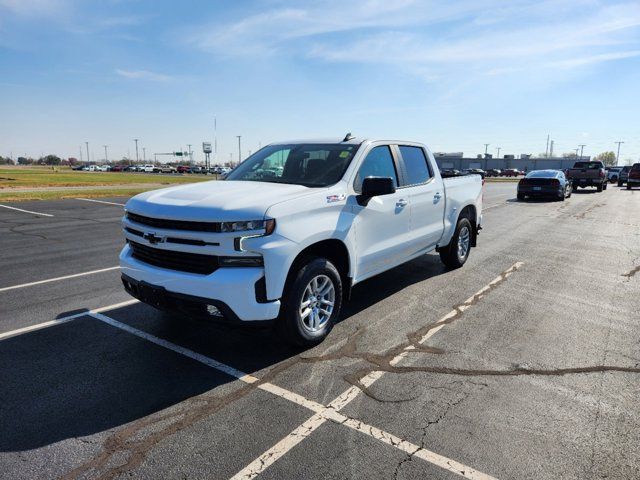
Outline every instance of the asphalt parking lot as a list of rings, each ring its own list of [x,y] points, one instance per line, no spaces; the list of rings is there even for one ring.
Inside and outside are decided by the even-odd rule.
[[[515,182],[485,185],[484,231],[464,268],[446,271],[436,255],[427,255],[357,286],[340,322],[323,344],[309,351],[292,350],[266,330],[226,327],[163,314],[130,298],[120,285],[117,256],[123,242],[119,226],[124,198],[3,203],[0,212],[0,468],[3,478],[165,478],[169,479],[232,478],[502,478],[640,478],[640,214],[640,193],[611,186],[602,194],[582,189],[565,202],[515,201]]]

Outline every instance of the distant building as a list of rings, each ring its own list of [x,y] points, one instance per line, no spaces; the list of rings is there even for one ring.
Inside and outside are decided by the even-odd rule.
[[[571,168],[577,160],[589,161],[591,156],[584,156],[580,158],[572,157],[534,157],[530,154],[521,154],[518,159],[514,154],[506,154],[501,158],[495,158],[490,154],[483,155],[479,154],[475,157],[464,157],[463,152],[447,153],[434,153],[436,162],[440,168],[449,168],[461,170],[470,168],[493,169],[501,169],[514,168],[525,171],[548,169],[562,169]]]

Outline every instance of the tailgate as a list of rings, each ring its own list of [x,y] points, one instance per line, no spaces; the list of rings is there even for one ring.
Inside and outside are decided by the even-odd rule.
[[[569,169],[567,173],[567,177],[574,179],[594,179],[599,178],[600,169]]]

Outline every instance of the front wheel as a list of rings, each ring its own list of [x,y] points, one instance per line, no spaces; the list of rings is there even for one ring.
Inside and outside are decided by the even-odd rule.
[[[462,267],[467,260],[469,255],[471,246],[472,226],[470,221],[466,218],[462,218],[458,222],[453,236],[449,244],[439,251],[441,260],[447,267],[454,269]]]
[[[524,200],[525,200],[525,195],[521,193],[518,193],[517,195],[517,199],[521,201]]]
[[[597,188],[597,192],[602,192],[603,188],[602,185],[599,185],[595,188]]]
[[[342,300],[342,286],[340,274],[334,265],[328,259],[315,257],[309,259],[300,265],[293,279],[287,287],[282,303],[279,321],[280,330],[287,341],[298,346],[309,347],[319,344],[328,335],[340,313]]]

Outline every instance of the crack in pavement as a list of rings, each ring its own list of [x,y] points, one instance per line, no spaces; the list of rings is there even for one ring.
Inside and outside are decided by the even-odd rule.
[[[620,276],[626,277],[629,279],[630,279],[634,276],[639,272],[640,272],[640,265],[639,265],[634,268],[630,270],[630,271],[623,274]]]
[[[360,327],[348,337],[346,342],[334,352],[315,357],[293,356],[267,371],[264,376],[252,383],[243,385],[233,392],[221,397],[200,396],[183,402],[169,412],[158,412],[133,422],[109,436],[103,443],[102,451],[94,457],[61,477],[68,480],[94,473],[96,478],[111,479],[131,471],[141,465],[147,455],[160,441],[213,415],[232,403],[243,398],[263,384],[271,382],[282,373],[299,363],[308,364],[347,358],[364,360],[370,366],[342,377],[349,383],[360,389],[363,393],[377,401],[386,402],[395,402],[408,400],[388,400],[377,397],[362,381],[365,376],[377,371],[402,374],[417,372],[464,376],[509,376],[542,375],[554,376],[611,371],[640,373],[640,368],[624,367],[609,365],[552,369],[539,369],[522,366],[507,370],[467,369],[443,367],[397,366],[394,361],[411,352],[437,354],[443,353],[442,349],[423,345],[424,341],[437,330],[459,319],[469,307],[474,305],[504,282],[508,276],[523,264],[516,264],[466,301],[458,305],[440,321],[427,325],[407,334],[407,340],[381,353],[360,352],[356,344],[368,327]],[[111,467],[108,462],[118,455],[127,455],[125,462]],[[143,430],[169,422],[164,426],[146,434]],[[332,349],[340,341],[326,346]],[[142,438],[133,438],[142,434]]]

